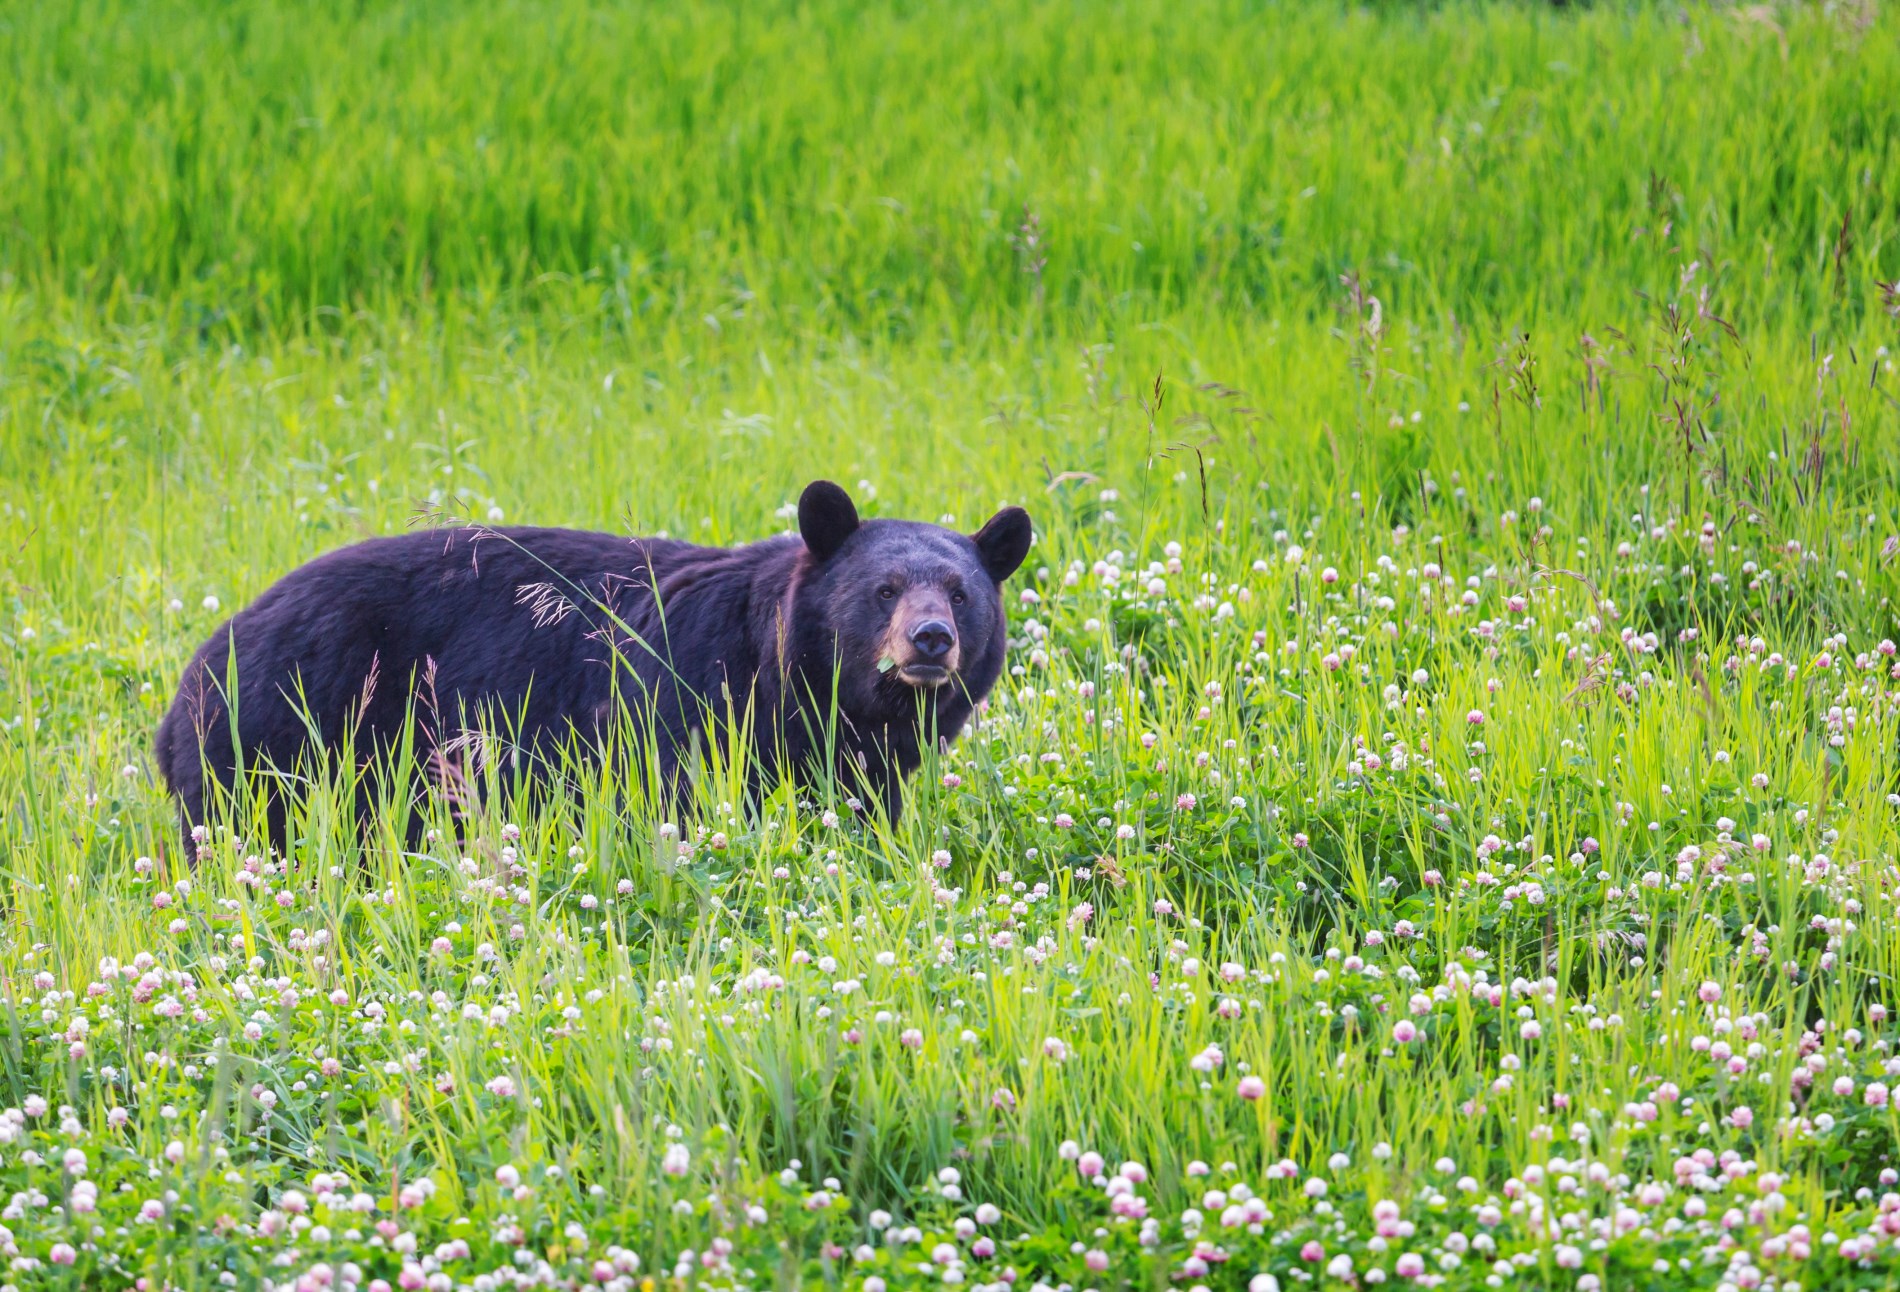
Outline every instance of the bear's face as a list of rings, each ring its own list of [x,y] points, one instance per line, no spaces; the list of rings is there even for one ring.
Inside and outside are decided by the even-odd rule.
[[[817,568],[806,578],[832,640],[840,701],[846,713],[893,722],[916,713],[920,696],[976,703],[993,686],[1002,664],[1005,627],[1001,585],[1023,561],[1030,543],[1030,520],[1021,508],[1005,508],[972,536],[929,524],[891,520],[860,521],[848,496],[836,485],[821,481],[809,486],[800,501],[800,530]]]

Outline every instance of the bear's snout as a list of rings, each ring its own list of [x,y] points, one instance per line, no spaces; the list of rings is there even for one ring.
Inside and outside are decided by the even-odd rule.
[[[909,637],[919,656],[928,661],[936,661],[949,653],[956,646],[956,637],[953,627],[942,619],[931,618],[910,629]]]
[[[956,672],[961,662],[960,644],[948,598],[937,588],[917,588],[905,593],[894,610],[880,646],[880,657],[894,663],[896,679],[912,687],[935,688],[946,684]]]

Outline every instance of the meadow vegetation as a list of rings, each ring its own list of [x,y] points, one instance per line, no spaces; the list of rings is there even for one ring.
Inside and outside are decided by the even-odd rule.
[[[1602,6],[1169,3],[663,6],[86,2],[0,13],[0,1212],[0,1282],[16,1288],[1005,1287],[1877,1288],[1900,1280],[1897,570],[1900,547],[1900,19],[1873,4]],[[743,541],[782,531],[807,479],[841,480],[865,512],[974,525],[1005,501],[1033,511],[1037,546],[1010,587],[1011,667],[978,725],[919,773],[897,824],[853,810],[848,784],[746,796],[743,757],[709,749],[686,811],[666,809],[608,767],[549,799],[518,800],[499,766],[410,850],[400,801],[357,832],[346,769],[309,779],[288,856],[262,849],[239,802],[190,856],[153,771],[149,739],[192,648],[297,562],[356,538],[460,518]]]

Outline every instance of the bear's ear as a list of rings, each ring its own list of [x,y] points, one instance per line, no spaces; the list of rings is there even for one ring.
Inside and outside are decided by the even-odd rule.
[[[798,507],[800,534],[815,560],[822,562],[829,560],[859,526],[859,518],[852,500],[840,486],[828,480],[819,480],[811,482],[802,493]]]
[[[1016,571],[1025,558],[1031,545],[1032,525],[1028,513],[1020,507],[1010,506],[999,510],[972,538],[984,567],[994,581],[1000,584]]]

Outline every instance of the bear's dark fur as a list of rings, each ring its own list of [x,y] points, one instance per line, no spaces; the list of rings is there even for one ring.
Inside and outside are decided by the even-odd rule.
[[[308,769],[315,742],[331,750],[348,740],[364,764],[387,752],[410,720],[423,762],[480,718],[519,750],[544,753],[571,739],[594,751],[622,712],[635,715],[657,750],[661,783],[674,786],[681,757],[697,736],[726,733],[728,716],[749,723],[756,780],[770,778],[784,757],[800,775],[820,771],[829,751],[848,787],[866,783],[895,820],[902,778],[917,767],[924,741],[953,739],[1001,674],[1006,643],[1001,585],[1027,555],[1031,520],[1021,508],[1004,508],[971,537],[932,524],[860,518],[840,487],[818,480],[801,495],[798,534],[729,549],[567,530],[456,528],[371,540],[324,555],[287,575],[222,627],[196,652],[156,736],[157,763],[181,806],[185,833],[206,819],[207,775],[229,790],[239,768]],[[269,831],[276,847],[286,846],[282,795],[272,795]],[[236,676],[235,724],[226,691]]]

